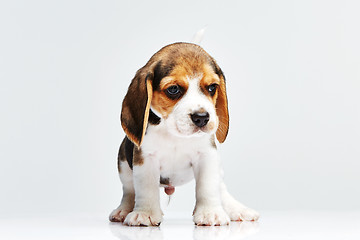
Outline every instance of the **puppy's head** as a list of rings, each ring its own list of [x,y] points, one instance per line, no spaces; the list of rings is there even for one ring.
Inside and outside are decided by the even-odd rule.
[[[194,137],[216,133],[217,138],[220,143],[224,142],[227,135],[229,124],[225,79],[224,75],[214,59],[199,46],[194,44],[186,43],[175,43],[165,47],[151,57],[147,64],[142,68],[138,70],[130,85],[123,102],[121,117],[122,126],[129,139],[138,146],[140,146],[147,127],[150,112],[154,112],[167,127],[168,131],[172,134],[182,137]]]

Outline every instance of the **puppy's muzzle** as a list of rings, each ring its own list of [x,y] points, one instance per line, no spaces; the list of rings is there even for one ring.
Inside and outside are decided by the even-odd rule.
[[[192,114],[190,114],[192,122],[196,125],[196,126],[201,127],[205,126],[209,121],[209,113],[207,112],[196,112]]]

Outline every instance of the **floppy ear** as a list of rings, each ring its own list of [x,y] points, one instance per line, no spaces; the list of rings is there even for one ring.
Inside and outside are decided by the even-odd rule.
[[[219,124],[218,128],[216,132],[216,136],[219,142],[222,143],[224,142],[227,136],[229,127],[229,122],[228,105],[226,91],[226,87],[225,78],[222,71],[221,70],[215,63],[216,67],[215,66],[216,72],[220,78],[220,84],[218,90],[218,95],[216,103],[216,112],[219,119]]]
[[[146,131],[147,126],[148,122],[149,114],[153,91],[152,84],[152,73],[148,73],[144,67],[137,72],[128,89],[128,91],[124,99],[122,104],[121,121],[122,126],[127,136],[138,148],[141,144]]]

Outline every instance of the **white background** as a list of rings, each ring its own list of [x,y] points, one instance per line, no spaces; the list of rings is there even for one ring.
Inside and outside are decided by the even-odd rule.
[[[121,187],[116,168],[117,151],[124,134],[120,126],[119,116],[122,100],[129,84],[137,69],[143,66],[152,54],[167,44],[179,41],[190,41],[198,29],[208,26],[202,46],[216,59],[226,74],[231,124],[228,139],[220,148],[225,170],[225,178],[230,190],[239,200],[261,212],[269,210],[360,210],[360,43],[360,5],[358,1],[187,1],[87,1],[83,0],[43,1],[13,1],[0,2],[0,148],[0,215],[16,215],[85,212],[98,212],[106,218],[109,212],[118,205],[121,195]],[[194,182],[176,189],[169,208],[164,204],[165,214],[167,209],[179,210],[191,215],[194,203]]]

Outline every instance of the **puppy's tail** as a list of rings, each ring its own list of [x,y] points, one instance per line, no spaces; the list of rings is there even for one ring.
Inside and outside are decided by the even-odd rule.
[[[194,36],[191,42],[195,44],[200,45],[200,44],[203,39],[207,26],[205,26],[205,27],[199,30]]]

